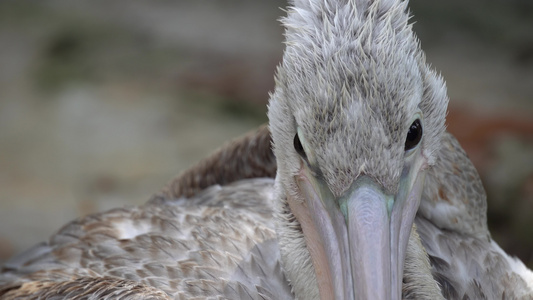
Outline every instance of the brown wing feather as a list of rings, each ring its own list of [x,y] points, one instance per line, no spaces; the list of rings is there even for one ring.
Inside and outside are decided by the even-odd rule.
[[[211,155],[194,166],[188,169],[179,175],[168,184],[161,192],[163,197],[168,198],[191,197],[200,191],[210,186],[217,184],[223,186],[241,179],[267,177],[274,178],[276,173],[277,167],[275,158],[271,148],[271,137],[267,125],[263,125],[258,129],[253,131],[242,137],[235,140],[220,148]]]

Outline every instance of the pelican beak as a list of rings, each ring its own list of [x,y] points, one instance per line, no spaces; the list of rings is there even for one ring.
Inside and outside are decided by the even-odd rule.
[[[419,166],[412,168],[406,165],[401,176],[398,191],[395,195],[388,194],[383,187],[370,177],[363,175],[358,177],[341,197],[334,197],[324,181],[309,175],[312,173],[304,167],[297,177],[297,183],[305,201],[301,203],[301,207],[292,207],[298,205],[289,203],[301,225],[316,273],[321,299],[401,299],[404,259],[409,236],[420,201],[425,175],[425,171]]]

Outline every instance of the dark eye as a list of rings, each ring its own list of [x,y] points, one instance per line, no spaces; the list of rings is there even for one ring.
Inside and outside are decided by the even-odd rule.
[[[307,156],[299,138],[298,134],[296,134],[294,138],[294,147],[297,153],[305,160],[307,160]]]
[[[418,119],[413,122],[409,128],[406,139],[405,144],[405,151],[406,151],[410,150],[416,147],[419,143],[422,137],[423,132],[421,123],[419,119]]]

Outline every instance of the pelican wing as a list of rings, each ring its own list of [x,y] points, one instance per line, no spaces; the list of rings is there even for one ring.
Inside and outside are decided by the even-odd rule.
[[[491,238],[487,225],[486,207],[487,208],[485,191],[477,172],[458,142],[451,134],[446,134],[442,141],[442,146],[435,165],[428,173],[424,192],[415,222],[423,244],[427,251],[433,268],[433,276],[440,283],[445,299],[533,299],[533,273],[525,267],[521,261],[506,254]]]
[[[222,297],[232,299],[291,299],[292,295],[280,265],[280,256],[272,216],[273,179],[252,179],[234,183],[223,187],[217,185],[207,188],[191,198],[161,198],[155,203],[150,203],[140,207],[121,208],[90,216],[71,222],[54,235],[49,240],[14,258],[3,267],[0,277],[0,294],[7,299],[22,297],[36,298],[40,295],[55,294],[66,290],[69,298],[78,299],[95,292],[94,288],[101,287],[100,293],[118,295],[125,294],[124,299],[134,299],[155,293],[162,293],[176,299],[189,299],[193,297]]]

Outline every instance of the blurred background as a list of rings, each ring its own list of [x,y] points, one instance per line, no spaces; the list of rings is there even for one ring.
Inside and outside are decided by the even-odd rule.
[[[282,55],[282,29],[277,20],[283,13],[286,1],[237,0],[67,1],[0,1],[0,263],[19,251],[47,238],[66,222],[81,216],[119,206],[141,204],[183,169],[193,164],[225,142],[265,122],[268,94],[273,88],[273,72]],[[415,26],[428,60],[446,79],[451,100],[448,121],[449,130],[457,136],[480,172],[489,196],[489,226],[501,246],[533,267],[533,0],[438,1],[412,0]]]

